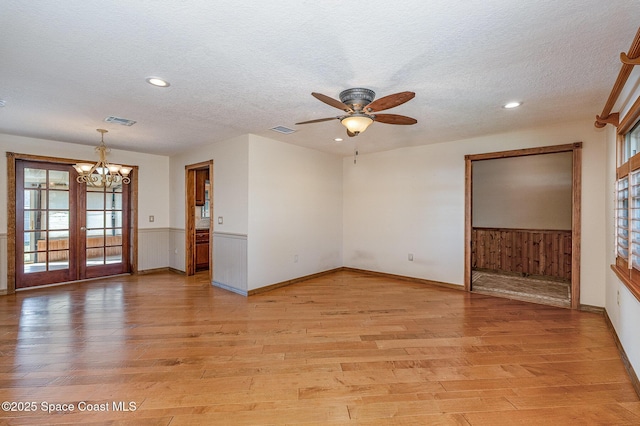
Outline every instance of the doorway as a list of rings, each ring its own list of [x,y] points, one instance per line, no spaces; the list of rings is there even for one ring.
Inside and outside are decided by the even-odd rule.
[[[208,271],[209,281],[212,281],[213,273],[212,243],[213,231],[213,160],[185,166],[185,272],[187,276],[193,275],[197,272]]]
[[[132,192],[129,185],[116,184],[110,187],[93,187],[78,183],[75,178],[77,174],[69,162],[43,161],[36,157],[13,159],[9,197],[12,215],[10,237],[15,246],[14,258],[10,260],[14,274],[9,281],[18,289],[132,272],[131,251],[131,220]]]
[[[497,295],[578,309],[580,297],[580,233],[581,143],[465,156],[465,289],[487,292]],[[481,188],[481,169],[490,170],[488,164],[504,166],[510,164],[513,169],[511,173],[499,173],[491,179],[504,180],[482,191],[474,187],[474,179],[478,179],[477,186]],[[546,164],[547,169],[539,169],[527,178],[525,164]],[[553,167],[562,167],[561,172],[554,171]]]

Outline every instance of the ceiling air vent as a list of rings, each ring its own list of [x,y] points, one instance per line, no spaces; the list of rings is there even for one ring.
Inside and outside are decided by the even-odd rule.
[[[295,130],[282,126],[277,126],[270,129],[271,130],[284,134],[290,134],[295,132]]]
[[[112,116],[110,116],[105,119],[105,123],[106,122],[114,123],[126,126],[131,126],[136,123],[136,121],[118,117]]]

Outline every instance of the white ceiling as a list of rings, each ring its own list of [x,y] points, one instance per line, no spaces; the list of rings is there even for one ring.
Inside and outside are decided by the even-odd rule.
[[[96,128],[109,129],[105,139],[109,147],[164,155],[250,133],[337,154],[350,156],[356,142],[361,153],[455,140],[555,122],[591,118],[600,113],[620,70],[619,53],[628,50],[640,24],[639,0],[524,0],[408,0],[402,1],[265,0],[223,1],[201,0],[80,0],[48,1],[0,0],[0,99],[7,102],[0,110],[0,133],[94,145],[100,140]],[[401,126],[376,123],[356,138],[347,138],[339,120],[296,126],[295,122],[339,115],[340,111],[311,97],[312,90],[336,98],[342,89],[366,86],[380,97],[405,90],[416,92],[416,98],[388,112],[412,116],[419,121],[415,126]],[[166,89],[153,87],[144,81],[149,76],[165,77],[172,85]],[[104,122],[111,115],[138,121],[132,128]],[[511,99],[525,102],[519,109],[507,110],[500,107]],[[280,125],[298,130],[289,136],[268,129]],[[339,144],[334,137],[345,137]]]

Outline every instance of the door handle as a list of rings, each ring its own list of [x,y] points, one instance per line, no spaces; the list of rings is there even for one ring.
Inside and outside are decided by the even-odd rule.
[[[83,226],[79,229],[82,231],[86,231],[86,227]]]

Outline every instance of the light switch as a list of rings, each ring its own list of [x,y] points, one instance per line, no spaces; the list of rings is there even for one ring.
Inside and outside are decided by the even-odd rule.
[[[218,224],[221,224],[219,225],[223,224],[223,218],[224,217],[220,216],[218,218]]]
[[[149,218],[149,222],[153,222],[155,221],[155,217],[152,215],[150,215]]]

